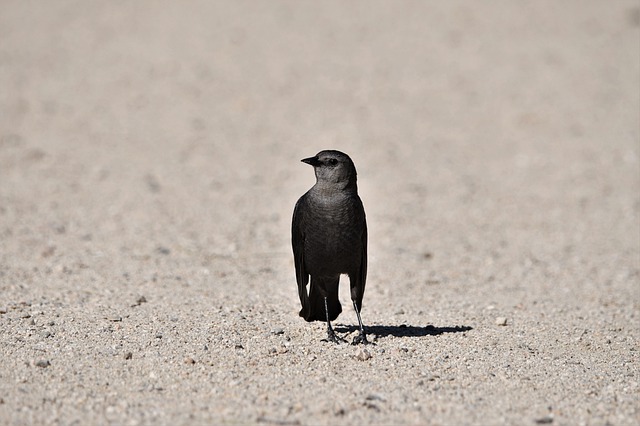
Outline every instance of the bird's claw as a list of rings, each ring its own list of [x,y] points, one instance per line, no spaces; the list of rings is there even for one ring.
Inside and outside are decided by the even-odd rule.
[[[352,340],[352,345],[362,344],[366,345],[371,344],[367,339],[365,334],[363,333],[361,333],[354,337],[353,342]]]
[[[347,341],[346,340],[342,338],[337,336],[335,333],[329,332],[327,338],[323,339],[322,340],[322,341],[327,342],[331,342],[336,344],[347,343]]]

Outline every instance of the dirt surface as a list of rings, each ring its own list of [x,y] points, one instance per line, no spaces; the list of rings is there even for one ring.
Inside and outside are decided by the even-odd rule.
[[[473,424],[636,425],[640,420],[640,1],[434,2],[168,2],[4,1],[0,8],[0,424],[56,424]],[[354,158],[369,224],[369,274],[362,318],[375,345],[357,346],[324,343],[325,325],[301,320],[289,240],[293,203],[314,183],[312,168],[298,161],[323,149],[340,149]],[[340,293],[345,310],[334,324],[341,336],[352,339],[356,323],[345,278]]]

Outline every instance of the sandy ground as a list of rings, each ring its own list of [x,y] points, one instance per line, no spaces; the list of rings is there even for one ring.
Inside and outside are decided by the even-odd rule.
[[[0,424],[479,424],[635,425],[640,420],[640,1],[434,2],[113,2],[4,0],[0,6]],[[325,148],[344,150],[354,159],[369,223],[369,276],[362,317],[375,344],[365,348],[324,343],[324,325],[299,319],[289,229],[294,202],[315,182],[311,168],[298,161]],[[350,308],[346,279],[340,293],[345,309],[335,324],[341,335],[352,338],[357,318]]]

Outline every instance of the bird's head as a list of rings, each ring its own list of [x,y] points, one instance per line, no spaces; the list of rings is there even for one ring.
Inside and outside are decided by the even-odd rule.
[[[301,161],[313,166],[314,168],[317,181],[317,185],[326,186],[331,186],[340,189],[356,188],[357,173],[354,164],[348,155],[336,150],[325,150],[318,153],[316,156],[303,159]]]

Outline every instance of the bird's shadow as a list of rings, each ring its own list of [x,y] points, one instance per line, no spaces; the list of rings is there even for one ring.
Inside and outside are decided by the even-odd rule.
[[[364,327],[367,334],[375,335],[379,337],[385,337],[389,336],[400,337],[412,337],[435,336],[447,333],[458,333],[472,330],[473,328],[469,326],[453,326],[437,327],[433,325],[429,325],[422,327],[402,324],[397,326],[376,325]],[[358,330],[358,326],[336,325],[334,328],[336,332],[346,333],[350,333]]]

